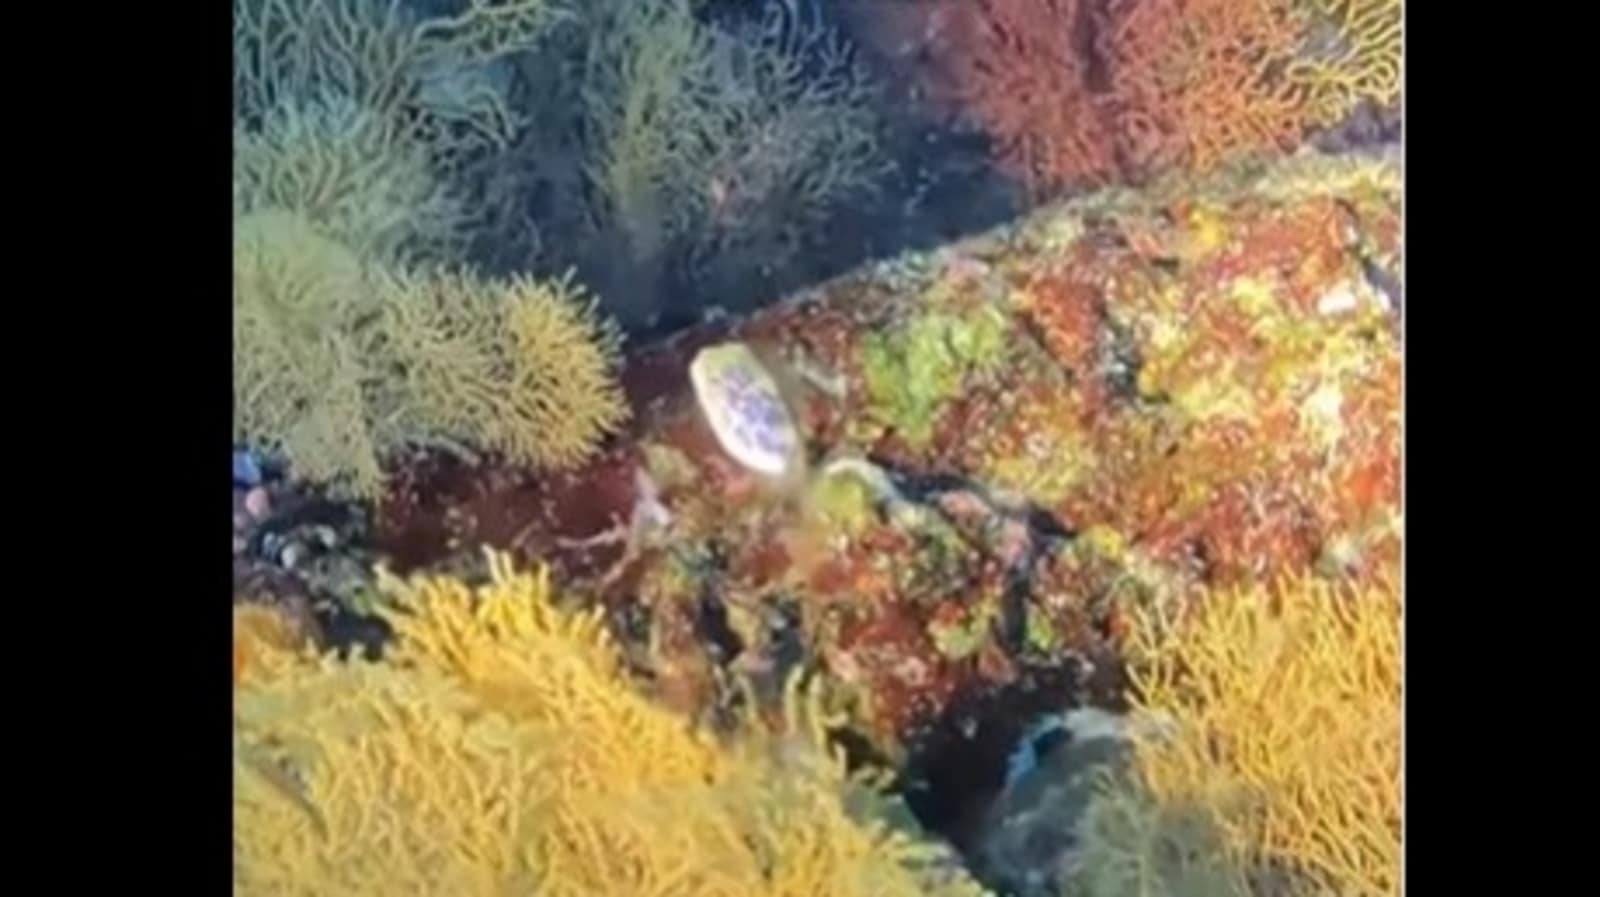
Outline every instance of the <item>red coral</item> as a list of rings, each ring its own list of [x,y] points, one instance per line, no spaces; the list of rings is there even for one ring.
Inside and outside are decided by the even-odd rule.
[[[1036,190],[1066,183],[1107,181],[1118,174],[1111,118],[1101,96],[1091,89],[1093,58],[1087,4],[1081,0],[971,0],[952,18],[932,50],[955,96],[970,117],[996,140],[998,161]]]
[[[1301,136],[1305,117],[1303,95],[1277,73],[1297,50],[1301,26],[1283,0],[1109,0],[1098,48],[1113,75],[1119,130],[1128,158],[1145,170],[1175,164],[1203,170],[1234,151],[1291,147]]]
[[[996,141],[996,160],[1035,190],[1139,178],[1176,164],[1202,170],[1234,152],[1289,147],[1301,138],[1306,122],[1304,92],[1281,76],[1301,42],[1303,25],[1285,0],[972,0],[953,15],[930,51],[938,61],[939,76],[968,115]]]

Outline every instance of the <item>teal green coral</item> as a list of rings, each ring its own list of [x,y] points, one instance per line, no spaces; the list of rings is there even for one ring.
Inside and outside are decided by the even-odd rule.
[[[935,311],[917,317],[903,332],[868,336],[863,346],[863,364],[870,405],[869,413],[875,422],[892,427],[912,448],[925,448],[932,440],[938,415],[946,403],[960,395],[969,375],[997,368],[1005,344],[1006,324],[999,311],[985,307],[961,315]]]

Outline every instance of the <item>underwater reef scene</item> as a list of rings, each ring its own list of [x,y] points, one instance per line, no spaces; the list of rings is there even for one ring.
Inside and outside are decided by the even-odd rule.
[[[234,0],[233,879],[237,895],[533,895],[537,897],[1298,897],[1393,895],[1401,891],[1402,180],[1399,0]]]

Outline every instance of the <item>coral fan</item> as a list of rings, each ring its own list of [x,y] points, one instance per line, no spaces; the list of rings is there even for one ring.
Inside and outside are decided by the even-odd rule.
[[[507,140],[515,121],[502,96],[472,76],[482,65],[534,42],[567,13],[557,0],[464,0],[455,16],[423,18],[409,5],[373,0],[235,0],[233,12],[235,117],[250,127],[280,104],[335,96],[384,119],[399,140],[429,147],[436,160],[449,165],[459,153]]]
[[[795,19],[785,4],[766,4],[758,18],[741,25],[710,21],[685,0],[650,3],[601,0],[582,12],[586,33],[580,53],[585,62],[574,86],[586,143],[581,188],[570,198],[589,212],[579,229],[587,249],[578,252],[600,277],[616,277],[628,315],[657,311],[651,300],[657,278],[665,273],[736,298],[748,293],[748,277],[782,266],[810,230],[842,206],[870,194],[889,166],[878,145],[878,125],[870,103],[873,93],[865,71],[835,34]]]
[[[457,440],[502,452],[519,463],[562,465],[582,460],[627,413],[614,379],[615,334],[597,321],[573,285],[565,281],[488,281],[442,270],[413,274],[380,270],[322,236],[300,216],[272,210],[245,217],[236,226],[234,270],[235,430],[241,440],[284,451],[303,476],[370,497],[382,491],[384,457],[407,443],[452,445]]]
[[[950,11],[938,45],[933,48],[949,91],[972,119],[997,140],[996,159],[1038,191],[1066,183],[1101,183],[1119,174],[1119,163],[1111,136],[1115,122],[1091,78],[1092,65],[1086,27],[1091,7],[1080,0],[975,0]]]
[[[479,894],[513,892],[546,895],[774,895],[978,895],[982,891],[953,870],[940,870],[932,847],[889,827],[880,811],[858,820],[847,810],[876,804],[864,781],[849,775],[826,742],[812,693],[791,688],[783,727],[770,732],[751,723],[737,740],[723,744],[630,690],[598,615],[559,611],[546,572],[516,573],[504,557],[493,557],[490,582],[476,590],[449,578],[396,583],[398,644],[393,658],[380,663],[303,656],[280,659],[273,672],[242,683],[237,694],[235,876],[240,894]]]
[[[299,215],[265,210],[235,221],[233,268],[234,362],[234,426],[236,439],[280,450],[294,460],[304,478],[320,481],[348,480],[357,492],[375,492],[381,480],[378,455],[361,387],[366,379],[366,360],[351,330],[357,322],[376,313],[380,306],[368,288],[360,260],[346,248],[322,236]]]
[[[1308,0],[1302,4],[1309,21],[1308,47],[1288,70],[1287,78],[1305,87],[1311,116],[1318,124],[1330,124],[1343,118],[1365,99],[1386,106],[1395,103],[1399,96],[1402,47],[1402,12],[1400,0]]]
[[[1278,73],[1298,48],[1299,31],[1282,0],[1112,0],[1102,27],[1100,51],[1109,72],[1124,156],[1137,174],[1172,165],[1206,170],[1231,153],[1288,148],[1302,135],[1303,105],[1292,84]]]
[[[464,197],[461,176],[468,161],[506,143],[520,122],[484,72],[486,66],[505,54],[534,44],[563,14],[553,0],[468,0],[454,17],[422,19],[407,5],[369,0],[267,0],[234,3],[235,216],[263,208],[281,208],[305,216],[315,227],[367,257],[391,262],[403,257],[443,258],[462,247],[474,223]]]
[[[1169,618],[1153,609],[1140,612],[1130,647],[1141,712],[1163,723],[1135,737],[1139,783],[1162,805],[1203,807],[1225,834],[1229,852],[1241,866],[1321,884],[1332,893],[1374,896],[1396,894],[1399,882],[1401,777],[1400,600],[1398,584],[1390,577],[1356,587],[1298,576],[1270,586],[1258,585],[1209,593]]]
[[[602,437],[624,421],[629,413],[613,376],[620,342],[616,331],[596,314],[594,304],[571,279],[539,281],[524,277],[488,282],[460,273],[442,270],[389,277],[379,287],[386,300],[382,317],[373,325],[389,378],[382,390],[394,390],[390,420],[404,421],[403,430],[415,437],[460,438],[475,446],[496,450],[521,463],[562,467],[585,461]]]
[[[934,62],[925,75],[935,89],[994,139],[996,160],[1036,191],[1142,178],[1173,168],[1202,171],[1234,156],[1291,149],[1312,125],[1334,124],[1366,99],[1387,107],[1399,96],[1400,6],[1393,0],[1112,0],[1100,4],[1072,0],[974,0],[970,3],[927,5],[928,37]]]
[[[434,168],[424,146],[399,137],[389,121],[343,97],[332,95],[280,103],[264,113],[258,126],[249,129],[236,122],[234,140],[234,217],[266,209],[286,210],[304,217],[325,235],[340,241],[362,257],[394,262],[411,259],[447,257],[463,240],[469,218],[457,188]]]

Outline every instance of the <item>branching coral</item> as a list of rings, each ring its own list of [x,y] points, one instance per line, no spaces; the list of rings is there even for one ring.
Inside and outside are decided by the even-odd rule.
[[[628,413],[613,373],[617,346],[614,332],[601,325],[569,281],[488,281],[443,270],[402,274],[363,264],[354,254],[322,236],[302,216],[266,210],[236,223],[234,270],[235,432],[239,440],[284,451],[302,476],[369,497],[382,490],[384,456],[407,444],[468,444],[501,451],[520,463],[559,466],[580,462]]]
[[[388,421],[413,438],[458,439],[532,465],[571,466],[584,460],[606,434],[627,419],[627,408],[613,375],[620,342],[614,329],[597,317],[593,304],[571,280],[539,281],[522,277],[501,281],[483,281],[473,276],[441,269],[421,274],[390,275],[379,282],[386,306],[373,326],[375,350],[384,363],[385,378],[371,390]]]
[[[353,331],[359,321],[376,313],[379,306],[367,284],[363,266],[353,253],[321,235],[301,217],[278,211],[264,211],[238,220],[235,225],[233,270],[234,434],[238,440],[281,451],[293,460],[300,475],[315,481],[349,482],[357,493],[375,493],[381,480],[376,436],[363,391],[371,365]]]
[[[1347,587],[1316,579],[1294,578],[1270,587],[1257,585],[1208,594],[1170,619],[1153,610],[1140,611],[1132,640],[1133,680],[1144,713],[1169,724],[1136,739],[1139,780],[1159,803],[1208,807],[1225,833],[1229,852],[1243,866],[1280,869],[1344,895],[1390,895],[1398,892],[1400,855],[1400,610],[1399,585],[1391,579]]]
[[[1068,0],[975,0],[941,10],[939,37],[932,48],[940,78],[969,117],[994,139],[996,159],[1036,191],[1150,176],[1167,169],[1204,170],[1238,155],[1287,149],[1303,137],[1307,126],[1341,119],[1364,97],[1391,104],[1398,92],[1399,8],[1395,0],[1111,0],[1102,4]]]
[[[563,13],[555,0],[468,0],[454,17],[421,18],[403,4],[381,0],[264,0],[234,3],[235,216],[266,208],[282,208],[303,215],[316,227],[359,252],[384,261],[405,257],[446,258],[461,246],[473,224],[462,195],[461,171],[469,159],[505,145],[521,124],[488,66],[507,53],[533,45]]]
[[[1124,152],[1139,174],[1173,164],[1204,171],[1232,153],[1289,148],[1304,128],[1302,102],[1290,83],[1277,73],[1293,56],[1299,41],[1299,25],[1289,14],[1283,0],[1111,0],[1101,34],[1101,51],[1110,74]]]
[[[257,212],[287,211],[323,235],[338,240],[366,262],[387,266],[460,262],[463,251],[483,246],[488,228],[505,224],[499,209],[473,193],[472,171],[502,153],[525,122],[509,98],[506,57],[537,46],[551,28],[568,16],[562,0],[453,0],[432,17],[395,0],[243,0],[234,3],[234,213],[236,221]],[[350,444],[349,426],[329,421],[314,436],[329,454],[365,452]],[[358,477],[368,485],[375,480],[370,469]]]
[[[247,127],[254,127],[275,108],[320,97],[339,98],[389,122],[398,139],[425,144],[438,162],[450,164],[459,154],[508,140],[516,119],[481,68],[497,58],[535,43],[566,12],[557,0],[465,0],[454,17],[421,18],[407,5],[387,0],[238,0],[234,3],[235,115]]]
[[[756,22],[739,27],[702,21],[685,0],[646,4],[603,0],[585,12],[584,66],[578,75],[584,132],[591,135],[585,163],[591,228],[620,241],[636,265],[650,267],[670,257],[684,261],[690,279],[779,265],[805,229],[873,189],[886,163],[878,149],[865,72],[833,36],[790,18],[783,4],[775,4]]]
[[[795,249],[801,235],[810,231],[842,204],[859,203],[873,195],[889,164],[877,145],[877,124],[869,102],[876,96],[865,70],[837,35],[796,22],[784,4],[770,4],[760,20],[738,29],[716,32],[707,64],[717,91],[718,139],[704,148],[712,153],[705,170],[710,176],[696,182],[695,202],[705,220],[707,232],[697,240],[696,255],[740,253],[768,267],[782,263],[779,255]]]
[[[522,836],[543,808],[541,789],[548,772],[537,730],[516,727],[502,716],[483,713],[461,689],[442,677],[421,673],[406,675],[385,667],[329,661],[294,668],[278,679],[236,692],[235,799],[235,888],[237,894],[394,894],[495,893],[507,888],[533,891],[538,881],[525,856]]]
[[[254,129],[235,124],[233,192],[235,219],[265,209],[290,210],[363,257],[393,263],[411,259],[447,257],[462,243],[469,217],[456,188],[435,169],[424,145],[402,138],[394,123],[343,97],[331,94],[281,103],[265,111]]]
[[[1105,182],[1119,174],[1110,112],[1090,79],[1089,6],[1079,0],[973,0],[951,11],[944,38],[934,50],[954,97],[972,119],[996,140],[996,159],[1038,192],[1065,184]]]
[[[709,33],[699,25],[685,0],[646,4],[602,0],[588,10],[580,97],[586,129],[594,134],[584,168],[595,195],[591,200],[591,226],[598,230],[620,228],[635,259],[651,259],[688,226],[692,217],[680,194],[701,170],[703,146],[716,141],[714,109],[703,104],[701,92],[708,84]]]
[[[396,894],[679,895],[686,897],[981,894],[968,880],[928,869],[929,849],[879,822],[852,819],[843,800],[859,788],[822,742],[815,701],[791,690],[786,731],[769,735],[750,727],[735,743],[722,744],[636,694],[623,680],[598,614],[559,611],[546,571],[516,573],[496,555],[489,584],[476,589],[446,578],[396,583],[398,650],[386,663],[305,658],[237,691],[235,875],[239,894]]]
[[[1402,47],[1402,12],[1400,0],[1306,0],[1301,4],[1309,22],[1309,45],[1286,73],[1289,79],[1307,89],[1310,116],[1319,124],[1333,124],[1351,112],[1364,99],[1388,107],[1399,99]]]

